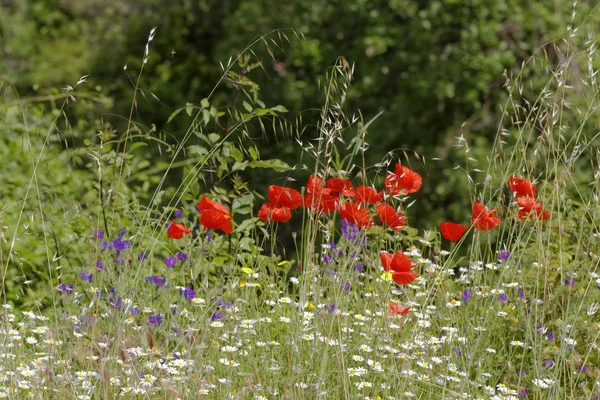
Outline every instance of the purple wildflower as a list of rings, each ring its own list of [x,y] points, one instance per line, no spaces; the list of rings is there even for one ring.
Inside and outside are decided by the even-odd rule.
[[[114,307],[120,310],[123,304],[123,300],[121,297],[117,297],[116,301],[112,296],[109,300],[109,304]]]
[[[364,271],[364,266],[360,263],[358,263],[354,268],[354,270],[360,271]]]
[[[341,231],[344,237],[349,240],[354,241],[357,239],[358,232],[358,228],[354,225],[348,221],[342,220],[342,226]]]
[[[146,254],[144,252],[140,252],[142,253],[139,253],[138,257],[138,261],[141,261],[145,259],[146,258]]]
[[[193,300],[196,296],[196,292],[191,286],[187,286],[183,289],[179,289],[180,296],[183,295],[183,297],[184,297],[189,300]]]
[[[99,270],[104,270],[104,268],[103,264],[101,260],[97,260],[96,264],[96,268]]]
[[[207,231],[205,238],[206,236],[206,242],[209,243],[212,241],[212,236],[210,230],[208,233]]]
[[[211,317],[211,321],[218,321],[223,319],[224,317],[224,315],[222,311],[218,311],[214,313],[213,313]]]
[[[130,312],[132,316],[138,315],[140,312],[140,308],[138,306],[134,306],[131,310]]]
[[[219,299],[217,303],[217,305],[219,308],[223,308],[227,309],[231,307],[232,305],[231,299],[223,300],[224,299]]]
[[[324,255],[322,259],[324,263],[329,263],[331,261],[331,257],[327,255]]]
[[[100,230],[94,230],[93,233],[94,237],[100,240],[104,239],[105,234],[104,231]]]
[[[587,373],[588,371],[588,370],[587,366],[583,365],[582,365],[578,367],[578,371],[582,373]]]
[[[454,350],[455,355],[457,356],[461,356],[462,353],[460,347],[456,347]]]
[[[157,314],[151,314],[148,319],[148,324],[155,325],[157,326],[160,325],[163,319],[162,315],[159,313]]]
[[[537,333],[545,333],[547,330],[548,329],[541,325],[536,325],[536,329],[535,327]]]
[[[554,340],[555,336],[553,332],[551,332],[546,335],[547,340]]]
[[[342,282],[341,286],[343,290],[350,290],[351,288],[351,284],[348,280],[348,282]]]
[[[83,270],[81,274],[81,278],[83,281],[90,282],[92,281],[93,275],[86,270]]]
[[[522,390],[522,391],[518,393],[518,397],[521,398],[527,397],[528,393],[529,395],[529,390],[526,388]]]
[[[554,366],[555,364],[553,360],[551,359],[546,359],[544,362],[545,367],[550,368]]]
[[[471,298],[471,294],[470,290],[466,289],[463,291],[462,298],[463,302],[465,303]]]
[[[158,286],[160,287],[161,286],[166,282],[166,278],[162,278],[155,275],[151,275],[146,277],[145,280],[148,283],[153,283]]]
[[[503,293],[499,295],[499,301],[504,304],[507,304],[508,302],[507,296]]]
[[[512,256],[511,255],[510,251],[505,249],[501,249],[499,252],[498,257],[498,259],[500,262],[510,260]]]
[[[575,279],[569,280],[570,279],[565,279],[565,284],[566,286],[575,287],[576,284],[576,280]]]
[[[109,247],[108,242],[106,241],[102,241],[100,246],[100,250],[104,250]]]
[[[128,240],[123,240],[123,236],[125,235],[126,231],[125,229],[118,234],[117,238],[113,240],[112,244],[112,248],[119,252],[122,252],[130,248],[130,244]]]
[[[334,313],[336,310],[336,304],[331,304],[329,307],[325,306],[328,312],[329,311],[330,313]]]
[[[186,253],[178,252],[177,255],[177,259],[180,261],[184,262],[188,260],[188,255]]]
[[[67,283],[63,283],[57,287],[59,291],[69,293],[73,291],[74,287],[74,286],[72,283],[66,284]]]
[[[174,256],[169,256],[164,259],[165,264],[167,268],[171,268],[176,264],[177,260],[178,259]]]
[[[179,209],[177,209],[174,214],[175,214],[175,217],[178,218],[182,218],[183,216],[182,211]]]

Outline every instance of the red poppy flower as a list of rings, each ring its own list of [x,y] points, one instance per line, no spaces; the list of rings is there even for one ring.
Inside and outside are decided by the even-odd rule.
[[[477,230],[485,231],[490,230],[494,227],[500,225],[500,218],[494,218],[495,213],[496,215],[496,210],[487,211],[487,208],[482,203],[475,202],[472,207],[473,211],[472,220],[474,227]]]
[[[355,225],[359,228],[370,228],[374,223],[373,219],[370,215],[369,211],[365,208],[357,204],[345,202],[340,207],[340,216],[345,220]]]
[[[198,206],[199,211],[201,212],[205,210],[215,210],[225,214],[229,214],[229,210],[225,206],[220,204],[213,201],[205,195],[203,195],[197,206]]]
[[[401,213],[396,213],[395,209],[391,206],[387,204],[382,204],[377,207],[377,216],[379,220],[383,223],[388,225],[394,230],[399,230],[406,225],[406,221]]]
[[[306,187],[306,191],[307,193],[311,193],[319,191],[325,187],[323,180],[317,176],[313,175],[311,175],[308,180]]]
[[[229,215],[229,210],[224,206],[211,200],[204,194],[198,205],[200,216],[199,220],[200,224],[204,226],[204,230],[211,229],[220,230],[227,234],[230,234],[232,230],[232,225],[231,220],[234,218]]]
[[[346,179],[335,177],[328,180],[326,185],[331,191],[331,196],[339,196],[340,194],[346,197],[355,197],[355,192],[351,182]]]
[[[538,218],[540,220],[547,220],[550,215],[548,211],[542,208],[542,202],[537,202],[532,198],[528,196],[524,197],[518,197],[517,200],[519,211],[518,213],[521,220],[525,220],[534,217]]]
[[[339,198],[331,195],[331,189],[322,187],[322,179],[319,184],[320,177],[311,182],[310,178],[306,188],[306,192],[304,196],[304,207],[310,207],[322,212],[328,213],[331,212],[337,208],[339,203]]]
[[[302,205],[302,198],[301,194],[297,191],[293,189],[275,185],[271,185],[268,189],[268,194],[269,202],[275,207],[279,207],[281,206],[286,207],[292,210]]]
[[[443,237],[451,241],[456,242],[462,237],[467,230],[468,230],[469,226],[464,225],[456,223],[448,222],[440,222],[440,229]]]
[[[536,198],[536,186],[529,181],[516,176],[511,175],[509,179],[509,186],[512,193],[515,194],[515,197],[526,197],[528,196],[534,199]]]
[[[389,316],[404,316],[410,313],[410,308],[400,304],[395,303],[390,301],[388,304],[391,310],[389,313]]]
[[[380,257],[383,267],[386,272],[392,271],[392,278],[397,284],[402,285],[409,284],[420,276],[410,270],[417,265],[410,258],[398,250],[394,255],[386,252],[381,253]]]
[[[168,237],[170,238],[179,240],[180,239],[185,235],[186,235],[192,232],[192,231],[183,225],[179,223],[178,224],[174,218],[173,220],[169,226],[168,231]]]
[[[392,195],[402,194],[406,195],[417,192],[422,185],[422,178],[419,174],[407,167],[397,164],[395,168],[395,173],[389,173],[384,182],[384,186],[387,192]]]
[[[287,207],[275,207],[270,203],[266,204],[263,204],[258,213],[258,217],[265,222],[268,220],[272,220],[278,222],[284,223],[289,221],[291,218],[291,210]]]
[[[358,186],[356,190],[356,200],[358,203],[362,203],[377,204],[382,200],[383,196],[383,192],[377,192],[374,188],[370,187],[362,186]]]

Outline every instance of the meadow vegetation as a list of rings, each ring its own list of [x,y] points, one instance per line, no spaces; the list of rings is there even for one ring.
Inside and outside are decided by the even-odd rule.
[[[392,151],[376,162],[368,161],[370,130],[383,114],[361,112],[351,100],[356,69],[353,60],[339,57],[318,83],[318,113],[291,116],[285,101],[266,101],[257,80],[267,59],[286,46],[304,42],[302,32],[277,30],[260,37],[220,65],[220,77],[202,99],[169,111],[168,121],[178,127],[177,141],[135,119],[140,101],[155,95],[138,84],[152,64],[154,43],[162,28],[151,30],[137,66],[124,68],[133,85],[122,131],[103,119],[85,120],[86,113],[111,100],[89,85],[86,75],[51,96],[51,104],[21,96],[16,86],[4,80],[0,150],[4,164],[0,192],[1,248],[0,398],[332,399],[598,399],[600,395],[600,205],[600,95],[596,33],[573,15],[566,35],[535,50],[516,71],[504,71],[500,109],[490,111],[499,125],[484,153],[468,135],[457,134],[448,150],[455,165],[442,172],[461,188],[456,201],[465,211],[449,214],[423,229],[411,213],[434,189],[428,175],[439,177],[448,160],[408,148]],[[296,158],[263,150],[257,141],[269,132],[291,139]],[[223,85],[231,92],[229,98],[211,96]]]

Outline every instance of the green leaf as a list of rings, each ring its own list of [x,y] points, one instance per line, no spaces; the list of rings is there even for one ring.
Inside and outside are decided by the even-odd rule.
[[[231,172],[241,170],[245,170],[248,164],[248,162],[235,162],[232,167],[231,170]]]
[[[220,139],[220,135],[216,133],[210,133],[208,136],[208,137],[210,144],[216,144]]]
[[[288,164],[278,159],[271,159],[269,160],[256,160],[249,163],[247,167],[254,168],[259,168],[272,169],[277,172],[283,172],[288,171],[292,169]]]
[[[205,109],[203,109],[202,112],[203,116],[203,120],[204,126],[208,125],[209,122],[211,117],[210,112],[209,110]]]
[[[271,108],[271,110],[282,113],[285,113],[289,111],[282,105],[278,105],[276,106]]]
[[[188,151],[192,154],[203,156],[209,153],[208,149],[207,149],[204,147],[197,145],[192,145],[187,147]]]
[[[252,112],[253,108],[248,102],[244,101],[243,100],[243,104],[242,104],[245,109],[250,113]]]
[[[256,149],[254,147],[250,147],[248,150],[249,153],[252,160],[256,160],[258,159],[258,155]]]
[[[202,108],[209,108],[210,105],[209,102],[207,98],[203,98],[200,103]]]
[[[170,123],[174,118],[176,116],[186,107],[182,107],[174,111],[169,117],[167,121],[167,123]]]
[[[189,116],[192,116],[193,106],[193,104],[191,103],[186,103],[186,108],[185,106],[186,112]]]
[[[253,110],[253,114],[257,116],[270,115],[278,115],[272,109],[258,108],[257,108]]]

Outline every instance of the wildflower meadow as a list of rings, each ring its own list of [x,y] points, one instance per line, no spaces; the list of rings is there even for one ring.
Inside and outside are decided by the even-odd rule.
[[[463,219],[445,218],[424,228],[411,213],[415,206],[429,201],[423,189],[436,185],[428,176],[441,165],[438,156],[405,148],[391,149],[380,162],[367,166],[364,155],[369,152],[369,129],[378,117],[347,106],[357,72],[352,61],[340,56],[321,78],[317,117],[290,116],[285,104],[265,104],[254,77],[264,66],[254,50],[305,39],[294,32],[276,31],[260,37],[220,65],[222,76],[215,85],[229,85],[231,99],[212,98],[212,93],[174,109],[168,121],[185,121],[187,128],[175,146],[152,127],[135,121],[138,104],[155,96],[139,86],[161,26],[151,30],[138,64],[122,67],[132,83],[131,112],[122,118],[125,128],[119,132],[101,122],[93,129],[79,126],[71,114],[86,104],[87,76],[63,88],[49,109],[21,101],[12,86],[4,84],[3,134],[9,139],[0,151],[7,172],[1,210],[2,303],[0,333],[0,398],[19,399],[575,399],[600,399],[600,94],[597,45],[583,29],[553,44],[562,56],[558,65],[541,76],[529,77],[525,63],[519,73],[504,75],[505,104],[494,112],[501,116],[491,150],[482,155],[469,136],[459,128],[450,146],[457,163],[445,173],[465,188],[456,204],[468,204]],[[285,157],[263,158],[255,141],[267,129],[289,138],[303,161],[291,164]],[[543,88],[531,103],[530,79],[543,80]],[[543,48],[529,62],[542,62]],[[251,185],[258,178],[267,190]]]

